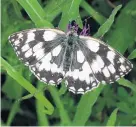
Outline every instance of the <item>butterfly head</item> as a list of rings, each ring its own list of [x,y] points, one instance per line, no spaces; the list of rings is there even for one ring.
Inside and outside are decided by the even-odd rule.
[[[71,23],[70,21],[67,27],[67,32],[72,34],[76,33],[77,34],[79,26],[78,28],[78,23],[77,25],[75,21],[71,21]]]
[[[70,21],[67,27],[67,32],[72,34],[76,34],[86,36],[88,36],[90,32],[90,27],[88,23],[88,27],[86,22],[82,30],[80,31],[82,32],[79,32],[79,28],[78,24],[74,21],[71,22]]]

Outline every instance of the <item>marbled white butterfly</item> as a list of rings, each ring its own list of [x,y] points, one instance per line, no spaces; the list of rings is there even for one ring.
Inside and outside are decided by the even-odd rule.
[[[100,40],[87,36],[88,27],[84,27],[81,33],[77,35],[78,28],[77,24],[73,25],[69,24],[68,26],[68,30],[66,33],[57,29],[42,29],[38,28],[26,30],[12,34],[9,38],[10,41],[18,57],[27,65],[37,78],[43,82],[50,84],[58,84],[64,79],[69,90],[76,94],[80,93],[82,94],[97,87],[101,83],[112,83],[125,75],[132,69],[133,65],[129,61],[116,51],[108,45]]]

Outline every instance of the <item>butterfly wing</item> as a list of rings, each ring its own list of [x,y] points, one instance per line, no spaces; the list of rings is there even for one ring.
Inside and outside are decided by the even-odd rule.
[[[65,78],[67,85],[68,89],[74,93],[79,94],[81,93],[82,94],[89,90],[97,87],[99,83],[95,77],[92,70],[91,69],[91,68],[82,51],[79,46],[80,45],[75,45],[74,51],[72,53],[71,63],[70,70],[66,73]]]
[[[116,51],[112,48],[101,41],[90,37],[80,36],[79,37],[78,41],[77,39],[77,44],[73,52],[73,58],[70,60],[72,61],[70,71],[66,73],[65,80],[66,78],[68,89],[74,93],[80,93],[82,94],[95,88],[100,84],[98,83],[112,83],[125,75],[131,70],[133,66],[129,61]]]
[[[65,33],[62,31],[54,29],[30,29],[32,30],[27,30],[19,32],[14,34],[9,37],[9,40],[15,51],[17,55],[25,64],[25,65],[29,66],[30,70],[34,73],[36,77],[44,82],[49,83],[55,84],[62,80],[63,76],[62,64],[62,60],[65,48],[65,43],[62,43],[65,41],[66,37]]]
[[[88,60],[89,65],[91,68],[95,77],[99,82],[108,83],[112,83],[125,75],[132,69],[133,65],[123,56],[108,45],[97,39],[92,38],[90,37],[80,36],[79,43],[81,49],[86,58],[87,62]]]
[[[52,29],[34,29],[30,30],[27,30],[20,32],[14,34],[9,37],[9,39],[18,56],[30,69],[35,75],[40,80],[46,83],[56,84],[60,82],[65,77],[69,90],[75,93],[84,93],[98,86],[99,82],[106,83],[111,83],[128,73],[132,68],[132,64],[120,54],[112,48],[101,41],[90,37],[80,36],[75,45],[74,49],[71,53],[71,60],[70,67],[69,71],[65,74],[63,66],[63,62],[67,46],[66,44],[67,38],[64,32],[58,30]]]

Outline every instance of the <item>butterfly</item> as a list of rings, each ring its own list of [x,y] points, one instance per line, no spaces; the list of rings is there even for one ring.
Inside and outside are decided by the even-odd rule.
[[[102,41],[89,36],[87,32],[89,29],[85,26],[80,34],[77,33],[78,29],[78,26],[75,22],[75,25],[68,24],[68,29],[66,33],[60,30],[56,29],[43,29],[39,28],[31,29],[26,30],[15,33],[9,36],[9,40],[15,51],[20,60],[22,60],[26,66],[28,66],[34,75],[40,80],[45,83],[53,85],[61,83],[64,79],[69,90],[76,94],[83,94],[99,86],[100,83],[106,84],[107,83],[112,83],[116,81],[125,75],[130,72],[133,66],[128,60],[115,50],[111,47]]]

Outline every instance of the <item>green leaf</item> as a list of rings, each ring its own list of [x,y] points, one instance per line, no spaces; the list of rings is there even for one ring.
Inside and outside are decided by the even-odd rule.
[[[18,5],[17,1],[13,0],[11,0],[11,2],[13,5],[15,12],[17,16],[18,17],[22,20],[24,20],[22,14],[21,15],[21,10]]]
[[[128,57],[128,59],[132,59],[136,58],[136,48],[135,51],[134,49]]]
[[[82,6],[84,10],[88,12],[88,14],[90,14],[101,26],[106,20],[106,18],[98,13],[99,12],[95,12],[97,11],[95,10],[84,0],[82,0],[81,4],[81,8]]]
[[[118,98],[122,99],[123,102],[125,98],[126,99],[128,99],[126,98],[130,96],[129,95],[127,91],[124,87],[118,87],[117,94]]]
[[[102,85],[99,86],[99,87],[87,93],[82,96],[80,101],[77,107],[76,113],[74,118],[72,126],[84,126],[90,115],[92,111],[92,108],[97,100],[98,97],[102,90],[104,86]]]
[[[44,106],[42,102],[37,99],[36,102],[36,109],[38,122],[38,126],[48,126],[48,120],[46,114],[43,112],[42,111],[44,110]],[[40,89],[44,86],[39,82],[38,81],[38,85],[37,88]],[[43,90],[42,93],[43,95]]]
[[[20,105],[20,103],[14,102],[10,111],[7,121],[6,126],[10,126],[15,116],[19,109]]]
[[[128,103],[127,102],[119,101],[121,102],[117,102],[117,104],[116,104],[119,110],[123,112],[128,114],[132,114],[133,113]]]
[[[64,81],[63,83],[62,81],[61,85],[61,89],[59,90],[59,94],[60,96],[65,94],[67,90],[67,88]]]
[[[21,97],[23,92],[23,90],[21,86],[19,85],[14,81],[13,80],[11,77],[7,77],[6,81],[3,86],[2,89],[2,90],[6,95],[8,98],[13,99],[17,99]]]
[[[115,126],[115,124],[116,122],[118,109],[115,109],[110,116],[109,120],[108,118],[107,126]]]
[[[136,117],[135,115],[135,119],[132,120],[132,124],[135,125],[136,125]]]
[[[131,114],[122,113],[118,113],[117,126],[133,126],[136,124],[132,124],[133,119],[135,119],[133,115]]]
[[[1,66],[7,71],[8,75],[18,82],[20,86],[21,85],[23,87],[32,94],[34,94],[37,90],[34,86],[25,79],[21,76],[23,75],[19,75],[21,74],[19,73],[2,58],[0,57],[1,62]],[[50,114],[52,114],[54,110],[54,108],[50,102],[40,93],[38,93],[34,95],[35,98],[42,102],[46,109],[45,108],[45,113]]]
[[[98,37],[96,38],[103,36],[105,35],[103,34],[106,34],[108,32],[112,25],[114,21],[115,16],[120,9],[121,9],[122,5],[120,5],[115,8],[110,16],[103,25],[99,28],[98,32],[94,35],[94,37]]]
[[[136,0],[132,0],[130,1],[126,5],[121,11],[121,12],[118,16],[114,25],[115,26],[111,28],[109,32],[105,35],[104,39],[107,40],[107,43],[114,48],[120,52],[123,53],[126,51],[129,46],[134,45],[135,41],[134,42],[136,35],[136,28],[135,30],[136,18],[130,14],[135,11],[136,11]]]
[[[81,0],[76,1],[78,0],[69,0],[63,7],[62,12],[62,16],[59,24],[59,28],[60,28],[65,31],[66,31],[67,26],[69,22],[70,21],[75,20],[80,27],[82,27],[82,23],[79,12],[79,6],[81,2]]]
[[[66,125],[70,125],[71,122],[67,112],[67,110],[65,110],[63,103],[62,104],[61,100],[59,96],[59,93],[58,92],[54,86],[49,86],[49,89],[52,96],[56,105],[59,110],[60,114],[60,118],[62,123],[61,125],[66,126]]]
[[[48,1],[46,2],[48,2],[44,9],[44,10],[46,13],[46,19],[47,17],[48,21],[52,21],[61,13],[62,9],[61,9],[64,5],[66,1],[62,0],[57,1],[57,0],[56,1],[52,0]]]
[[[1,110],[10,110],[11,108],[12,102],[4,98],[2,98],[1,101]]]
[[[131,83],[130,81],[123,78],[122,77],[119,81],[118,79],[118,82],[120,85],[128,87],[135,92],[136,92],[136,84]]]
[[[45,20],[45,17],[46,15],[44,11],[41,7],[37,0],[17,0],[17,1],[26,11],[30,17],[33,22],[34,22],[37,27],[53,27],[53,26],[49,21]]]

